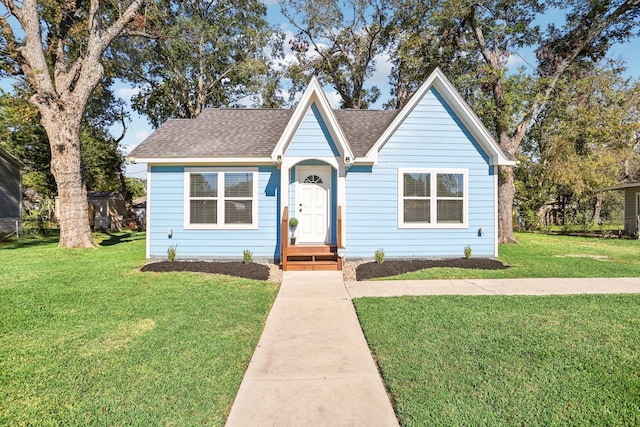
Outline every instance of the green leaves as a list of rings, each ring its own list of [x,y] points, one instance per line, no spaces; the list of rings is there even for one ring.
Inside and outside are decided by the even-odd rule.
[[[273,99],[277,93],[272,84],[277,75],[270,69],[270,62],[266,52],[270,50],[272,56],[279,56],[279,41],[266,21],[266,9],[263,3],[257,0],[237,0],[221,3],[215,2],[162,0],[156,3],[147,16],[148,32],[156,35],[153,39],[139,38],[131,44],[118,46],[117,55],[120,61],[123,77],[141,89],[139,94],[133,97],[133,106],[140,114],[145,115],[154,126],[158,126],[169,118],[195,118],[205,107],[231,107],[247,103],[247,97],[257,96],[256,101],[260,104],[260,95],[266,93],[265,103],[278,104]]]

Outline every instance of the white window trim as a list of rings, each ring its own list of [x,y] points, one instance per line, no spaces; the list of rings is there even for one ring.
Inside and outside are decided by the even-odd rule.
[[[398,168],[398,201],[397,205],[398,215],[398,228],[417,229],[455,229],[468,228],[468,214],[469,196],[468,173],[468,169],[450,169],[428,168]],[[431,223],[405,223],[404,218],[404,173],[416,173],[431,174],[430,185],[431,185],[430,198],[430,213]],[[463,222],[458,224],[454,223],[437,223],[437,179],[434,179],[436,174],[459,174],[463,175]],[[445,200],[449,198],[439,198]]]
[[[258,188],[259,190],[258,181],[259,176],[257,168],[235,167],[192,167],[184,169],[184,229],[207,230],[214,230],[218,229],[227,230],[250,229],[258,229],[258,203],[259,199]],[[190,223],[190,199],[190,177],[191,173],[220,173],[218,181],[219,195],[217,199],[220,202],[225,200],[224,194],[224,173],[253,173],[252,218],[252,224],[224,224],[224,203],[218,203],[218,224],[194,224]]]

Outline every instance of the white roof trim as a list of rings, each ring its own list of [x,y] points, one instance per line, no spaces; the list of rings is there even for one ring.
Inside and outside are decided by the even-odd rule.
[[[296,133],[305,115],[315,102],[318,106],[319,110],[338,149],[341,153],[343,161],[348,157],[352,163],[354,158],[353,153],[339,124],[317,78],[314,76],[310,82],[271,155],[271,160],[276,163],[278,155],[283,156]]]
[[[500,147],[480,120],[439,68],[438,67],[420,87],[364,157],[357,160],[364,163],[375,163],[380,149],[393,134],[419,102],[431,87],[435,88],[471,133],[490,158],[491,165],[516,165],[515,161],[506,157]]]
[[[142,157],[138,158],[132,157],[126,157],[126,160],[136,163],[161,164],[186,164],[190,165],[197,164],[210,164],[214,163],[219,164],[237,164],[241,165],[254,164],[273,164],[271,157],[249,158],[240,157],[238,158],[213,157],[191,158],[184,158],[176,157],[172,158],[166,157]]]

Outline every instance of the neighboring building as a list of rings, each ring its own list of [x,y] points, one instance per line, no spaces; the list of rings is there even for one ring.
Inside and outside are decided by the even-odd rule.
[[[622,190],[624,193],[624,232],[628,235],[635,235],[638,231],[640,223],[640,183],[625,183],[598,190],[601,191],[605,191]]]
[[[285,269],[341,269],[338,253],[352,259],[372,259],[376,250],[383,248],[387,259],[462,257],[467,244],[478,258],[498,256],[497,191],[499,165],[515,165],[515,160],[504,152],[439,69],[435,71],[402,110],[332,110],[317,80],[313,78],[295,110],[263,109],[207,109],[196,119],[169,120],[129,154],[130,160],[148,163],[147,220],[147,258],[165,258],[168,246],[177,244],[177,257],[187,259],[240,259],[245,248],[252,251],[255,259],[281,260]],[[289,219],[295,216],[300,224],[290,231]],[[297,244],[289,244],[293,234]]]
[[[102,192],[88,191],[87,194],[89,222],[92,229],[97,230],[120,230],[126,225],[124,220],[126,211],[125,202],[123,197],[119,192],[111,191]],[[56,197],[56,217],[57,215],[58,197]]]
[[[89,207],[89,219],[91,227],[95,230],[107,229],[116,230],[120,230],[124,227],[125,206],[125,202],[121,194],[117,192],[97,192],[89,191],[87,195]]]
[[[22,162],[11,154],[11,153],[0,145],[0,233],[18,233],[20,227],[22,222],[21,205],[22,199],[21,172]]]
[[[132,201],[133,208],[136,218],[137,223],[143,228],[147,227],[146,226],[146,210],[147,200],[146,196],[142,196]]]

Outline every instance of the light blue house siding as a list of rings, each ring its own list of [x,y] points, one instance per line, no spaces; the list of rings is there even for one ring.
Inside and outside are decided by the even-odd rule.
[[[149,240],[149,254],[151,258],[166,258],[169,245],[177,245],[176,259],[205,259],[210,258],[236,260],[241,260],[245,249],[252,251],[255,260],[272,260],[280,257],[280,249],[278,239],[280,233],[279,214],[280,198],[279,194],[280,178],[280,171],[273,166],[258,166],[258,229],[216,230],[184,229],[184,167],[172,166],[150,166],[150,184],[149,197],[151,201],[148,220],[149,228],[146,235]]]
[[[317,158],[339,157],[340,154],[334,142],[318,108],[314,102],[305,115],[299,127],[286,152],[286,156],[293,157]]]
[[[486,154],[437,92],[432,87],[409,114],[379,152],[377,166],[354,166],[347,171],[346,202],[347,206],[346,237],[347,258],[373,258],[376,249],[382,248],[387,258],[463,257],[466,245],[472,247],[473,256],[495,257],[495,240],[496,232],[494,219],[495,193],[494,171]],[[468,171],[468,228],[398,228],[398,170],[401,168],[464,169]]]

